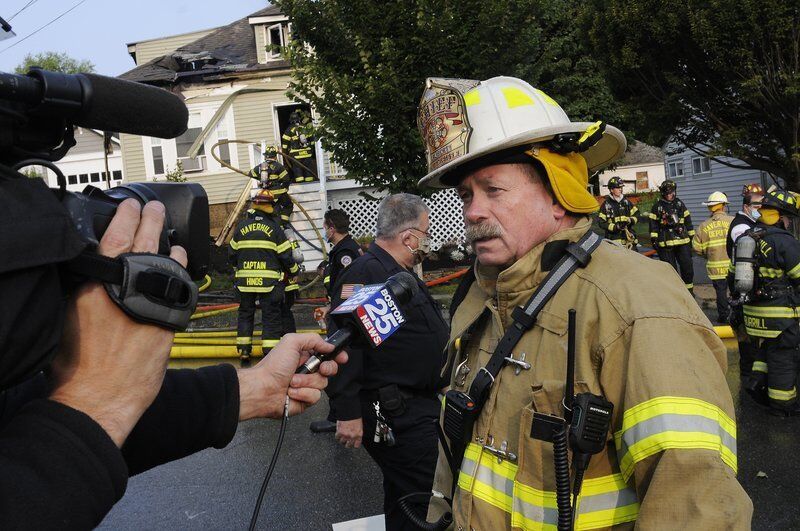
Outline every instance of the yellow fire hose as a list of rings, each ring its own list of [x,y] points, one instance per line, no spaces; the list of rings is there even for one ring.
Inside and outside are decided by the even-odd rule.
[[[725,325],[718,326],[713,326],[714,330],[721,339],[731,339],[736,337],[732,327]]]
[[[204,279],[202,284],[198,287],[198,291],[201,292],[205,291],[211,285],[212,281],[211,277],[207,274]]]
[[[238,310],[238,305],[234,307],[222,309],[196,313],[192,315],[190,319],[193,320],[222,314],[234,312]]]

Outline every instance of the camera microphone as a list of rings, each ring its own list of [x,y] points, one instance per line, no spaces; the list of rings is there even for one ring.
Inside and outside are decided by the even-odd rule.
[[[32,115],[50,118],[59,117],[72,125],[107,131],[163,138],[175,138],[186,131],[188,122],[188,110],[181,98],[163,89],[138,83],[92,74],[67,74],[34,68],[25,75],[0,73],[0,99],[24,104]]]
[[[354,341],[362,341],[374,348],[378,346],[395,332],[407,321],[400,308],[409,302],[420,290],[416,279],[410,273],[403,271],[392,276],[383,284],[364,286],[330,313],[332,318],[340,328],[324,340],[335,346],[334,351],[328,354],[314,354],[295,372],[299,374],[315,373],[323,361],[333,358],[344,348]]]

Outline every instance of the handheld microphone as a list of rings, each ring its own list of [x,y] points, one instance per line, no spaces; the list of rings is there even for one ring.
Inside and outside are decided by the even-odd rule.
[[[32,114],[50,117],[60,117],[72,125],[108,131],[163,138],[174,138],[187,131],[188,109],[179,97],[163,89],[129,81],[92,74],[66,74],[34,68],[25,75],[0,73],[0,98],[24,104]]]
[[[323,361],[335,357],[340,351],[351,343],[361,341],[373,348],[378,346],[395,332],[407,321],[400,308],[410,301],[419,290],[419,286],[415,278],[409,272],[401,272],[392,276],[383,284],[364,286],[329,314],[340,328],[324,340],[336,347],[330,354],[313,354],[295,373],[306,374],[316,372]]]

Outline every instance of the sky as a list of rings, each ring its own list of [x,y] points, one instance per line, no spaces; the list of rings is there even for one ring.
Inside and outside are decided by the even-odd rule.
[[[17,36],[0,42],[0,71],[10,72],[23,61],[26,54],[48,51],[64,52],[78,60],[89,60],[95,64],[96,73],[109,76],[116,76],[133,68],[135,64],[127,51],[127,43],[222,26],[269,6],[265,0],[0,0],[0,17],[9,22]],[[23,42],[24,38],[76,5],[74,9]],[[12,16],[29,3],[30,5],[9,21]]]

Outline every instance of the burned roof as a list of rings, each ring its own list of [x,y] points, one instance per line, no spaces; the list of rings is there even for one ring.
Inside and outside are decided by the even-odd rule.
[[[624,166],[641,165],[651,163],[656,164],[663,164],[665,156],[664,151],[657,147],[638,141],[632,141],[628,146],[624,156],[621,160],[616,163],[617,167]]]
[[[285,60],[271,61],[267,64],[258,63],[254,29],[248,21],[252,17],[279,15],[281,10],[276,6],[270,6],[247,16],[177,49],[171,53],[161,56],[120,75],[121,79],[143,83],[159,85],[169,85],[188,78],[204,78],[228,74],[285,69],[290,65]]]

